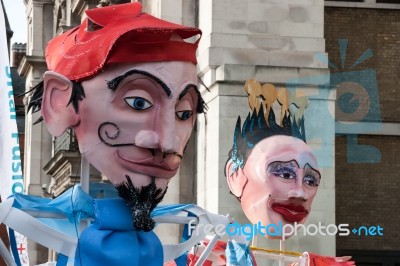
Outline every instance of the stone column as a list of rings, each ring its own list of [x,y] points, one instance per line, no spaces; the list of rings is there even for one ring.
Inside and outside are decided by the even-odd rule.
[[[211,91],[202,90],[209,109],[206,117],[199,117],[197,128],[197,199],[199,205],[212,212],[223,214],[229,213],[242,223],[248,223],[242,212],[239,202],[229,193],[224,174],[224,166],[233,142],[233,131],[238,114],[244,119],[249,111],[246,94],[243,88],[246,79],[256,79],[262,84],[271,83],[278,87],[286,87],[294,91],[299,91],[309,96],[310,104],[305,113],[307,140],[318,156],[323,178],[309,218],[308,223],[335,224],[334,155],[334,108],[335,92],[329,88],[329,72],[326,61],[325,42],[323,35],[324,17],[324,0],[289,0],[279,1],[253,0],[249,1],[235,0],[200,0],[199,5],[199,26],[203,32],[203,38],[200,45],[198,58],[200,75]],[[286,242],[286,249],[296,251],[309,251],[327,255],[335,255],[335,236],[317,236],[293,237]],[[268,240],[259,236],[257,245],[267,248],[278,248],[279,241]]]
[[[26,91],[30,90],[42,80],[43,74],[46,70],[44,55],[45,46],[52,36],[53,31],[52,27],[53,23],[53,4],[54,0],[33,0],[31,4],[27,4],[28,24],[29,31],[27,55],[23,58],[20,66],[18,70],[19,74],[26,78]],[[44,124],[33,125],[31,124],[39,118],[40,113],[31,114],[31,112],[26,114],[25,141],[24,176],[25,189],[27,194],[42,196],[42,184],[49,184],[51,178],[43,172],[43,168],[52,156],[52,139]],[[47,261],[47,250],[38,244],[28,241],[28,252],[31,265],[39,264]]]
[[[30,48],[27,52],[28,55],[37,56],[44,56],[44,48],[46,43],[52,36],[52,32],[51,28],[43,27],[43,25],[52,25],[53,13],[53,1],[49,0],[41,1],[33,0],[32,5],[28,7],[28,14],[30,13],[29,17],[31,20],[31,24],[32,32],[30,37],[29,35],[29,41],[31,42],[29,48]]]

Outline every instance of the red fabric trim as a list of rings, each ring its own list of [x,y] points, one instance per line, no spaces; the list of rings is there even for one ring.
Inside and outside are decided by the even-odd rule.
[[[309,254],[309,258],[310,266],[355,266],[355,262],[351,260],[339,261],[336,260],[339,258],[334,257],[324,256],[316,254],[311,253],[307,253]]]
[[[183,42],[179,42],[169,41],[171,42],[153,43],[124,43],[112,51],[109,56],[107,63],[124,62],[146,62],[169,61],[188,61],[197,64],[196,56],[196,52],[197,46],[187,43]]]

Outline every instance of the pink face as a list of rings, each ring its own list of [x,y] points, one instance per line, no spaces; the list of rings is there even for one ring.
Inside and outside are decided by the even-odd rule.
[[[81,82],[85,93],[85,98],[79,102],[79,112],[80,122],[74,129],[78,140],[80,151],[92,165],[109,178],[113,184],[118,184],[126,181],[128,175],[135,186],[139,187],[149,184],[152,176],[156,176],[156,187],[165,188],[170,180],[176,173],[179,167],[184,150],[192,131],[195,121],[198,102],[196,66],[186,62],[155,62],[157,63],[127,64],[107,67],[102,73],[89,80]],[[113,85],[107,85],[111,80]]]
[[[305,143],[297,138],[286,136],[275,136],[264,139],[256,145],[249,156],[243,169],[239,169],[228,179],[231,189],[239,190],[241,194],[241,202],[242,208],[245,214],[250,221],[256,225],[259,221],[264,226],[271,224],[278,225],[280,221],[283,224],[304,223],[308,216],[321,179],[318,169],[317,161],[310,147]]]

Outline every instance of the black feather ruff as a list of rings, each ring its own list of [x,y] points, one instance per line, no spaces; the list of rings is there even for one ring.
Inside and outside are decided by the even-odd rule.
[[[136,188],[133,184],[129,176],[126,176],[127,181],[119,184],[115,186],[118,192],[119,196],[125,200],[131,211],[134,229],[135,228],[138,230],[142,230],[146,232],[153,230],[155,226],[155,221],[151,217],[151,212],[162,200],[167,190],[166,188],[164,191],[160,188],[157,188],[155,184],[155,177],[152,177],[152,181],[147,185],[140,188]]]

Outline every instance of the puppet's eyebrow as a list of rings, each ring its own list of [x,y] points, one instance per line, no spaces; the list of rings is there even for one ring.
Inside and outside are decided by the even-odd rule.
[[[114,91],[118,88],[119,84],[127,77],[130,75],[135,74],[140,74],[148,77],[152,79],[160,85],[168,97],[172,96],[171,95],[171,91],[170,89],[162,80],[150,73],[142,70],[132,69],[125,73],[125,74],[118,76],[113,79],[109,81],[107,81],[107,87],[113,91]]]
[[[198,87],[196,85],[192,84],[189,84],[185,86],[185,87],[179,95],[178,100],[180,100],[188,93],[190,89],[194,89],[197,93],[198,91]]]
[[[298,168],[300,167],[298,162],[295,160],[292,160],[288,161],[274,161],[269,163],[267,167],[267,168],[271,167],[272,168],[280,167],[290,165],[294,166]]]
[[[304,169],[307,169],[309,171],[316,172],[319,176],[321,179],[321,174],[318,170],[314,168],[308,163],[306,163],[304,167]]]

